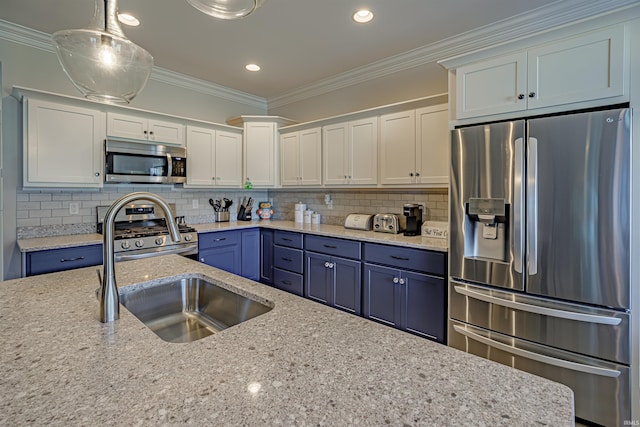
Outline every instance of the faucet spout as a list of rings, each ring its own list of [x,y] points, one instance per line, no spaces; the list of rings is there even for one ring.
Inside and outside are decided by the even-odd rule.
[[[106,213],[103,224],[103,267],[102,282],[99,290],[100,318],[100,322],[106,323],[118,320],[120,307],[114,267],[115,261],[114,239],[115,227],[115,219],[117,214],[121,208],[128,204],[138,200],[147,200],[153,202],[162,209],[165,217],[165,221],[170,233],[171,238],[173,242],[179,242],[181,238],[177,225],[173,219],[173,215],[166,201],[155,194],[147,192],[133,192],[122,197],[112,204]]]

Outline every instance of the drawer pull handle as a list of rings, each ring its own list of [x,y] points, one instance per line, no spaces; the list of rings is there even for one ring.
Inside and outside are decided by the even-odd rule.
[[[216,242],[221,241],[227,240],[226,239],[226,238],[218,238],[213,240]]]
[[[282,238],[283,241],[287,241],[290,242],[293,240],[289,238]]]
[[[79,257],[67,259],[64,258],[60,259],[60,261],[61,263],[66,262],[71,262],[76,261],[83,260],[86,258],[83,256],[81,256]]]
[[[288,262],[292,262],[292,259],[288,258],[281,257],[282,260]]]
[[[286,285],[290,285],[292,284],[291,282],[287,280],[283,280],[282,283]]]
[[[404,257],[397,256],[391,255],[390,255],[390,257],[396,260],[408,261],[411,259]]]
[[[322,245],[326,248],[332,249],[336,249],[337,247],[337,246],[325,244]]]

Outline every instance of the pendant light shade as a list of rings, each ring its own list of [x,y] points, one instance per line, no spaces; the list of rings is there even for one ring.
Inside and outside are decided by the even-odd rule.
[[[96,0],[94,17],[89,29],[63,30],[53,33],[53,42],[59,60],[65,72],[77,88],[89,99],[108,103],[127,104],[143,89],[150,75],[153,64],[153,58],[147,51],[128,40],[122,31],[117,19],[117,0]]]
[[[265,0],[187,0],[187,2],[197,9],[204,13],[220,19],[238,19],[249,15],[255,11]]]

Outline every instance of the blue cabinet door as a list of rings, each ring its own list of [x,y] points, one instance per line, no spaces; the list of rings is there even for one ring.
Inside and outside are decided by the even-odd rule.
[[[414,272],[403,272],[401,277],[405,282],[398,287],[402,293],[403,305],[401,326],[404,330],[444,343],[445,335],[445,326],[446,288],[444,279]]]
[[[199,261],[217,268],[239,275],[241,274],[241,256],[240,245],[232,245],[228,246],[225,246],[209,249],[199,251]]]
[[[27,276],[49,273],[102,264],[103,252],[102,244],[95,245],[55,249],[27,253],[25,271]]]
[[[260,282],[270,285],[272,285],[274,280],[273,261],[273,251],[274,237],[273,230],[265,229],[260,229],[260,248],[261,252],[260,265]]]
[[[365,263],[364,267],[363,290],[363,317],[373,320],[395,327],[400,327],[401,317],[401,295],[397,290],[397,284],[393,281],[399,278],[400,272],[395,269],[387,267]]]
[[[260,279],[260,232],[258,229],[253,229],[249,230],[241,230],[241,275],[246,278],[257,281],[261,280]]]
[[[361,261],[345,259],[336,257],[331,257],[331,263],[333,264],[332,305],[339,308],[357,315],[361,315],[361,299],[362,295],[361,270]]]
[[[333,305],[332,290],[332,271],[329,267],[331,257],[325,255],[307,252],[305,254],[305,272],[304,276],[305,284],[305,289],[304,296],[310,299],[329,305]]]

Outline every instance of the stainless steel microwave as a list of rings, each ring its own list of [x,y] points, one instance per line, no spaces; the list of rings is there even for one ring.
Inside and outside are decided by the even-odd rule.
[[[145,183],[170,184],[186,182],[186,149],[183,147],[162,145],[128,141],[106,139],[105,144],[105,183]]]

